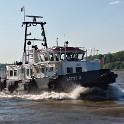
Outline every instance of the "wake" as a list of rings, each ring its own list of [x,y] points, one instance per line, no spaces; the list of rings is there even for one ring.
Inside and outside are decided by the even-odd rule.
[[[124,97],[124,90],[122,90],[116,83],[114,84],[109,85],[108,90],[105,92],[102,90],[98,88],[86,88],[79,85],[76,86],[70,93],[66,93],[62,92],[61,93],[55,92],[51,91],[53,92],[44,92],[38,95],[28,94],[21,95],[19,94],[16,95],[6,94],[2,92],[0,94],[0,99],[3,98],[19,98],[31,100],[50,100],[48,99],[57,100],[69,100],[86,99],[90,99],[94,100],[99,98],[102,99],[117,99],[123,97]]]
[[[37,95],[29,94],[21,95],[17,94],[19,95],[14,95],[6,94],[1,92],[0,94],[0,98],[11,98],[15,97],[31,100],[44,100],[53,99],[57,100],[70,99],[74,100],[79,98],[81,93],[86,92],[87,92],[88,88],[85,88],[78,85],[79,86],[76,86],[74,90],[71,91],[73,92],[68,93],[60,92],[62,93],[52,92],[54,91],[50,92],[44,92],[41,94]]]
[[[110,84],[108,88],[107,94],[107,98],[110,99],[114,99],[123,98],[124,96],[124,90],[121,89],[117,83],[112,83],[114,84]]]

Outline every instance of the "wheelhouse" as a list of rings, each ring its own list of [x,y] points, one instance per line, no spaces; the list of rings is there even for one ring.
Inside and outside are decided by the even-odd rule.
[[[6,68],[6,78],[9,80],[18,80],[31,79],[33,71],[32,73],[32,65],[18,65],[14,64],[16,65],[7,65]]]
[[[86,51],[85,51],[78,47],[63,47],[55,46],[46,50],[43,49],[39,50],[38,51],[38,55],[41,61],[41,62],[48,61],[59,61],[63,60],[72,61],[80,61],[84,59],[84,56]]]
[[[14,80],[12,79],[17,80],[18,78],[18,66],[16,65],[9,65],[7,66],[6,67],[6,78],[12,80],[10,79]]]

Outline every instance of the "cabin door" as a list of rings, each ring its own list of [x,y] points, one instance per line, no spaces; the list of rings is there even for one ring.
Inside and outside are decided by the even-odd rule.
[[[18,67],[18,80],[23,80],[24,78],[24,74],[21,67]]]
[[[26,66],[28,67],[25,67],[25,79],[31,79],[32,73],[32,68],[30,66]]]

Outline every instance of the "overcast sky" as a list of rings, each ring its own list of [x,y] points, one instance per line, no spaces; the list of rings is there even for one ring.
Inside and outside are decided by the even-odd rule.
[[[24,4],[25,10],[26,15],[35,15],[44,16],[43,21],[47,21],[47,25],[45,25],[45,29],[47,37],[48,46],[56,45],[56,39],[58,37],[59,45],[63,45],[63,42],[68,40],[70,46],[77,46],[84,47],[90,51],[89,49],[92,48],[98,49],[101,54],[110,52],[112,53],[124,50],[124,0],[0,0],[0,38],[0,63],[11,63],[15,61],[20,61],[22,56],[24,39],[24,27],[22,27],[23,16],[23,12],[21,12],[21,8]]]

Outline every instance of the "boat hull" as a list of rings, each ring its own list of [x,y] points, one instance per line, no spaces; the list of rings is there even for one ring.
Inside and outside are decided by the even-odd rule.
[[[107,90],[109,84],[114,83],[116,80],[117,76],[118,75],[113,73],[115,72],[110,72],[110,70],[108,69],[100,69],[102,70],[91,71],[79,73],[72,74],[68,74],[64,76],[65,75],[61,76],[57,77],[59,78],[51,78],[48,84],[50,85],[49,89],[51,89],[59,91],[63,91],[68,92],[72,90],[73,90],[73,88],[77,85],[83,86],[84,87],[88,87],[92,88],[93,87],[97,87],[102,89]]]
[[[2,86],[3,84],[1,83],[1,92],[4,88],[8,89],[9,92],[12,93],[15,91],[19,91],[17,92],[23,91],[27,93],[40,93],[47,90],[48,91],[65,92],[69,92],[71,91],[78,85],[85,87],[96,87],[100,88],[104,90],[107,90],[109,84],[116,82],[117,74],[115,74],[108,69],[100,69],[102,70],[97,70],[85,72],[70,74],[56,76],[40,78],[33,78],[29,80],[17,81],[5,81],[4,79],[4,87]],[[6,86],[5,84],[6,82]]]

